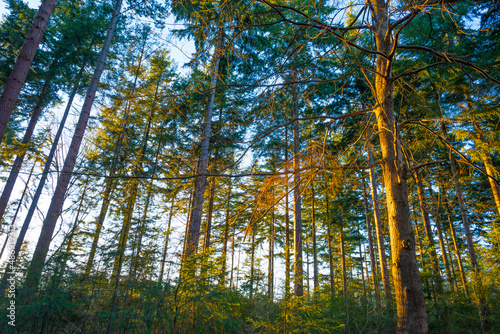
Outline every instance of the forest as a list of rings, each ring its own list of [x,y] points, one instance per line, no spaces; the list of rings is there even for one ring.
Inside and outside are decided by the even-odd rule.
[[[23,0],[4,0],[5,10],[0,22],[0,189],[0,333],[500,333],[500,2],[496,0],[402,0],[330,1],[294,0],[44,0],[36,6]]]

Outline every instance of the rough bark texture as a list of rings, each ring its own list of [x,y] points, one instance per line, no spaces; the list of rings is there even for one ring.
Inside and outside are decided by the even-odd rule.
[[[35,17],[30,31],[28,34],[14,66],[5,84],[0,100],[0,144],[5,134],[7,127],[9,121],[31,65],[39,45],[44,33],[50,17],[56,5],[57,0],[45,0],[41,4]]]
[[[376,99],[374,112],[377,120],[382,156],[382,168],[386,193],[388,217],[391,245],[392,271],[398,318],[397,333],[428,333],[427,315],[415,250],[415,239],[411,221],[406,180],[406,171],[402,162],[402,154],[399,147],[394,109],[392,71],[390,54],[393,47],[392,35],[389,25],[389,4],[382,0],[377,0],[374,4],[374,32],[377,51],[381,53],[377,57],[374,95]]]
[[[99,58],[82,109],[65,161],[62,171],[57,183],[56,189],[43,225],[41,233],[37,243],[31,263],[28,270],[25,286],[34,289],[38,286],[41,274],[55,227],[64,203],[64,199],[75,164],[81,143],[86,129],[94,99],[103,70],[116,25],[123,0],[117,0],[115,8]]]

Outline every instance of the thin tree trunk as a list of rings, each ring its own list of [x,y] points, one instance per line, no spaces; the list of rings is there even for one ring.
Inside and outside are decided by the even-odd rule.
[[[4,214],[18,176],[28,149],[27,147],[22,147],[21,150],[22,153],[17,155],[12,166],[10,173],[0,197],[0,222],[3,221]],[[32,112],[30,120],[21,143],[25,146],[29,144],[30,142],[36,126],[40,115],[43,109],[45,100],[50,91],[51,80],[47,79],[44,84],[35,106]]]
[[[377,275],[377,270],[375,254],[373,246],[372,233],[370,220],[369,215],[369,209],[367,196],[366,185],[364,176],[362,180],[363,186],[363,196],[365,211],[365,216],[367,229],[368,243],[369,245],[370,263],[372,274],[372,282],[375,296],[376,304],[378,305],[380,301],[379,298],[379,289]]]
[[[285,127],[285,173],[286,177],[285,190],[286,195],[285,198],[285,296],[287,299],[290,294],[290,251],[291,247],[290,242],[290,232],[289,209],[289,177],[288,172],[289,168],[288,155],[288,127]]]
[[[131,92],[131,97],[127,100],[124,115],[123,125],[116,143],[114,153],[113,160],[106,183],[106,186],[103,195],[103,200],[100,212],[96,222],[96,229],[94,233],[91,247],[85,269],[85,276],[88,276],[91,272],[102,228],[111,200],[111,196],[115,188],[116,180],[114,177],[116,173],[120,154],[123,143],[128,125],[128,119],[132,105],[131,98],[135,96],[135,92],[137,87],[137,83],[142,65],[147,38],[146,36],[144,41],[138,61]]]
[[[66,106],[63,116],[59,125],[58,130],[54,139],[46,161],[36,190],[27,213],[15,245],[14,256],[17,259],[20,250],[24,241],[25,236],[27,232],[33,216],[37,207],[39,199],[43,191],[57,148],[61,136],[75,96],[80,85],[80,81],[87,63],[84,63],[80,70]],[[2,279],[2,287],[6,282],[6,275]]]
[[[174,207],[175,195],[173,195],[172,198],[167,227],[165,238],[163,253],[162,252],[161,268],[160,272],[159,281],[161,284],[163,281],[164,268],[165,266],[166,258],[168,247],[169,240],[171,232],[171,225],[173,214]]]
[[[302,261],[303,257],[302,244],[302,227],[301,202],[300,179],[300,130],[299,123],[296,119],[294,123],[293,133],[294,153],[293,159],[294,179],[294,290],[295,296],[299,297],[303,295],[303,266]],[[298,93],[297,84],[293,84],[293,118],[298,119]],[[296,75],[294,71],[293,76],[293,80],[296,81]]]
[[[463,197],[461,186],[458,173],[456,167],[455,160],[453,157],[451,147],[449,150],[449,161],[456,190],[457,200],[458,200],[464,229],[466,237],[471,264],[476,275],[479,273],[480,269],[478,265],[477,258],[472,237],[467,211]],[[442,125],[442,129],[446,139],[449,140],[447,133],[446,125],[443,121]]]
[[[313,264],[314,286],[314,294],[319,288],[318,266],[317,255],[317,251],[316,230],[315,209],[315,197],[314,184],[312,180],[311,182],[312,198],[312,231],[313,253]]]
[[[414,228],[416,233],[416,241],[419,247],[419,254],[421,267],[423,268],[424,274],[424,282],[427,293],[427,297],[431,299],[431,294],[432,292],[429,285],[428,276],[429,275],[425,274],[426,270],[426,263],[424,259],[423,248],[419,232],[418,225],[419,224],[415,224]],[[417,219],[415,219],[416,223]]]
[[[213,57],[213,66],[210,85],[210,92],[203,128],[203,137],[201,145],[201,150],[198,169],[198,173],[200,176],[195,179],[195,189],[191,211],[190,221],[186,247],[186,255],[183,260],[186,261],[194,261],[193,257],[197,251],[199,240],[203,205],[208,166],[208,157],[211,135],[212,116],[213,112],[215,93],[217,86],[217,82],[220,58],[222,57],[222,29],[219,29],[219,34],[217,43]],[[190,263],[193,267],[190,269],[194,269],[194,262]],[[195,270],[190,270],[193,274]]]
[[[446,190],[443,184],[440,188],[444,198],[445,208],[449,224],[456,255],[458,264],[463,288],[466,295],[469,295],[467,280],[466,276],[461,257],[460,249],[458,244],[452,219],[448,202]]]
[[[210,188],[210,193],[208,209],[207,218],[207,222],[206,226],[204,242],[203,247],[203,253],[207,255],[208,255],[210,246],[211,237],[212,223],[213,214],[214,200],[215,194],[216,180],[214,176]],[[216,163],[217,159],[214,159],[214,163]]]
[[[327,231],[328,253],[329,267],[329,273],[330,289],[332,296],[335,295],[335,284],[334,279],[333,260],[332,237],[331,228],[331,224],[332,222],[329,213],[329,198],[327,193],[326,196],[326,215],[327,219],[326,223]]]
[[[102,74],[114,31],[117,23],[119,14],[123,0],[117,0],[112,18],[107,33],[87,95],[69,148],[62,172],[58,180],[55,192],[43,225],[42,229],[26,278],[25,286],[36,289],[38,285],[55,227],[63,206],[65,196],[75,165],[80,146],[86,129],[95,95]]]
[[[451,291],[454,292],[454,288],[453,279],[451,273],[444,240],[439,217],[439,206],[440,200],[438,197],[437,204],[432,205],[434,213],[434,218],[439,240],[444,266],[445,264],[445,269]],[[433,198],[433,194],[432,187],[429,187],[430,197]]]
[[[250,278],[250,292],[249,296],[251,301],[253,299],[254,285],[254,273],[255,253],[255,228],[253,225],[252,230],[251,249],[251,259]]]
[[[228,190],[228,195],[226,203],[225,221],[223,239],[222,261],[221,278],[220,280],[221,284],[220,284],[223,288],[225,285],[226,274],[227,268],[227,258],[228,242],[230,226],[230,214],[231,200],[232,190],[231,179],[229,179]]]
[[[340,222],[340,234],[339,232],[340,238],[340,245],[342,265],[342,274],[343,290],[343,294],[346,311],[346,325],[350,333],[349,317],[348,296],[347,270],[346,263],[345,245],[343,228],[344,222],[343,212],[342,209],[339,216]]]
[[[370,182],[372,197],[374,219],[374,223],[376,232],[376,237],[378,245],[378,250],[379,258],[381,269],[382,283],[386,301],[390,302],[392,298],[390,280],[384,241],[382,223],[381,213],[379,201],[377,185],[377,181],[375,171],[372,166],[369,170]],[[372,165],[373,163],[373,154],[371,145],[369,141],[367,143],[367,148],[369,160],[369,164]]]
[[[392,271],[398,318],[397,333],[429,333],[427,315],[415,250],[415,238],[410,216],[407,187],[407,171],[403,163],[395,116],[393,94],[392,59],[392,50],[395,46],[390,24],[389,11],[390,3],[383,0],[376,0],[373,6],[374,39],[376,43],[376,50],[381,53],[376,56],[376,70],[374,90],[375,102],[374,113],[377,119],[378,131],[382,154],[381,162],[386,193],[388,218],[391,245]]]
[[[269,235],[269,239],[268,262],[268,298],[272,301],[274,297],[273,293],[274,291],[274,255],[275,221],[275,212],[273,206],[271,220],[269,228],[270,228]],[[274,198],[273,201],[274,203]]]
[[[442,292],[442,279],[440,273],[438,258],[437,256],[434,239],[429,216],[425,200],[424,192],[420,175],[419,171],[416,171],[415,176],[415,180],[417,185],[418,195],[422,216],[423,221],[428,242],[428,246],[430,251],[432,268],[433,275],[436,283],[438,292]]]
[[[43,0],[33,21],[31,29],[27,36],[12,70],[5,84],[0,100],[0,143],[2,142],[11,116],[31,65],[37,50],[57,1],[55,0]]]
[[[8,243],[9,237],[12,238],[11,232],[12,234],[16,219],[22,205],[25,196],[29,186],[29,182],[33,173],[35,165],[36,165],[36,160],[31,169],[22,194],[17,207],[11,223],[8,230],[4,244],[0,253],[0,258],[2,258],[4,250],[5,250],[6,246]]]

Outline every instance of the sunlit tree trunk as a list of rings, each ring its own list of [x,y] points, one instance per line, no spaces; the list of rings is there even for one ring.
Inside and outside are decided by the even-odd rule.
[[[273,206],[272,211],[272,215],[269,228],[269,239],[268,262],[268,296],[271,301],[274,297],[274,260],[275,226],[275,212]]]
[[[12,70],[4,86],[2,94],[0,97],[0,143],[2,142],[11,116],[15,106],[29,70],[46,28],[50,17],[56,5],[57,0],[43,0],[33,21],[31,29],[27,36]]]
[[[288,173],[289,169],[288,152],[288,127],[285,127],[285,178],[286,176],[285,191],[286,195],[285,196],[285,296],[288,297],[290,293],[290,251],[291,247],[290,242],[290,232],[289,209],[289,177]]]
[[[411,222],[407,188],[407,172],[402,160],[402,154],[398,140],[398,130],[396,124],[393,95],[392,62],[392,51],[394,47],[393,35],[390,27],[389,8],[390,3],[383,0],[376,0],[373,4],[372,10],[373,20],[373,30],[376,49],[379,53],[376,57],[376,69],[374,90],[375,102],[374,112],[377,120],[379,136],[382,154],[381,162],[386,193],[388,218],[391,245],[392,271],[398,319],[397,333],[428,333],[427,316],[419,271],[416,258],[414,233]]]
[[[491,158],[486,152],[480,152],[481,158],[485,167],[486,174],[488,175],[488,180],[490,184],[495,202],[497,211],[500,217],[500,186],[497,181],[498,179],[498,174],[496,171]],[[484,137],[479,123],[474,119],[473,123],[477,140],[480,142],[484,142]],[[498,226],[494,226],[498,230]]]
[[[80,148],[90,115],[91,109],[103,70],[120,11],[123,0],[117,0],[110,24],[102,48],[90,86],[88,90],[72,140],[68,150],[63,169],[57,183],[56,189],[43,225],[41,233],[26,277],[25,286],[35,289],[38,285],[55,227],[63,206],[66,193],[76,162],[77,156]]]

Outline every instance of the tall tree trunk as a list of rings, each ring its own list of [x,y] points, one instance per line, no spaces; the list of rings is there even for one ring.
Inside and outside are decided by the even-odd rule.
[[[166,233],[165,238],[163,253],[162,252],[161,268],[160,272],[159,281],[161,284],[163,281],[163,277],[165,264],[169,240],[171,232],[171,225],[174,208],[175,195],[176,194],[172,195],[171,207],[170,208],[168,221]]]
[[[128,120],[132,104],[131,99],[135,96],[135,92],[137,87],[137,83],[142,65],[147,40],[147,36],[145,36],[135,73],[134,80],[132,87],[130,96],[127,100],[124,115],[123,124],[115,146],[114,154],[112,163],[106,183],[105,189],[103,195],[103,200],[100,212],[96,222],[96,228],[94,232],[93,239],[91,247],[85,268],[85,276],[88,276],[91,272],[102,228],[111,200],[111,196],[115,188],[116,180],[114,177],[116,173],[118,165],[118,161],[128,125]],[[157,88],[155,93],[157,95]]]
[[[365,216],[367,229],[368,243],[369,247],[370,263],[373,287],[375,296],[375,300],[378,305],[379,303],[379,290],[377,274],[377,268],[375,254],[374,250],[373,245],[372,233],[370,220],[369,215],[369,209],[367,196],[366,185],[364,176],[362,180],[363,186],[363,196],[365,212]]]
[[[43,191],[57,148],[61,136],[75,96],[78,90],[83,73],[86,66],[86,61],[82,66],[78,75],[77,75],[75,84],[69,98],[55,137],[43,168],[42,174],[24,221],[17,239],[14,251],[14,257],[17,259],[20,250],[23,244],[25,236],[27,232],[33,216],[37,207],[39,199]],[[5,274],[2,280],[2,284],[0,287],[7,283]]]
[[[288,152],[288,127],[285,127],[285,173],[286,177],[285,190],[286,195],[285,198],[285,297],[287,298],[290,294],[290,251],[291,247],[290,242],[290,232],[289,209],[289,177],[288,173],[289,169]]]
[[[300,179],[300,132],[299,121],[295,119],[293,131],[294,154],[293,158],[294,180],[294,260],[294,295],[299,297],[303,295],[303,266],[302,261],[303,257],[302,244],[302,221],[301,202]],[[292,96],[293,94],[293,118],[298,119],[298,93],[297,84],[294,82]],[[296,75],[294,71],[293,76],[293,81],[296,82]]]
[[[252,226],[252,230],[251,249],[251,257],[250,262],[251,260],[250,277],[250,292],[249,296],[251,301],[253,299],[254,285],[254,274],[255,268],[254,270],[255,262],[255,226]]]
[[[370,182],[372,198],[374,219],[374,223],[376,232],[376,236],[378,247],[379,260],[380,262],[383,288],[385,295],[386,302],[390,302],[392,298],[391,291],[390,279],[384,240],[381,214],[380,205],[377,186],[377,181],[375,171],[373,166],[369,170]],[[367,143],[367,148],[369,160],[369,164],[372,165],[373,163],[373,153],[371,145],[369,141]]]
[[[3,254],[3,253],[10,238],[15,237],[12,234],[16,219],[22,205],[25,196],[29,186],[29,182],[33,173],[35,165],[36,165],[36,160],[31,169],[23,191],[14,215],[12,219],[12,221],[9,227],[4,244],[0,253],[0,258],[2,258]],[[0,290],[0,296],[2,291],[4,290]]]
[[[490,184],[495,202],[497,211],[500,217],[500,186],[497,181],[498,180],[497,176],[498,174],[495,169],[492,160],[488,154],[484,151],[480,153],[483,163],[485,167],[486,173],[488,176],[488,180]],[[473,121],[476,137],[479,142],[484,142],[484,137],[479,123],[474,117]],[[499,228],[498,226],[495,226],[495,230]]]
[[[407,180],[407,171],[403,164],[394,109],[392,69],[392,50],[394,46],[393,36],[390,25],[389,10],[390,3],[383,0],[376,0],[372,11],[373,17],[375,42],[377,51],[381,53],[376,56],[375,89],[373,93],[376,99],[374,112],[377,119],[379,137],[382,153],[381,159],[386,193],[388,217],[391,244],[392,270],[398,318],[397,333],[428,333],[427,317],[419,270],[416,259],[414,231],[411,223],[406,178]]]
[[[58,180],[54,196],[53,197],[45,220],[42,229],[26,278],[25,287],[37,288],[53,234],[55,226],[63,206],[65,196],[74,167],[81,143],[86,129],[90,114],[91,109],[103,70],[116,25],[123,0],[117,0],[113,14],[107,33],[87,95],[69,148],[62,172]]]
[[[343,231],[344,220],[342,208],[339,216],[340,238],[340,246],[342,266],[342,273],[343,291],[343,295],[346,312],[346,324],[350,333],[349,315],[348,298],[348,290],[347,273],[347,269],[345,249],[344,230]]]
[[[447,255],[446,248],[440,221],[439,214],[439,205],[440,201],[439,197],[436,203],[432,205],[434,213],[434,218],[439,240],[444,266],[445,264],[445,269],[449,285],[452,292],[454,292],[454,288],[453,279],[450,269],[449,263]],[[433,195],[432,187],[430,185],[429,190],[431,200],[434,196]]]
[[[31,29],[27,36],[12,70],[5,84],[0,100],[0,143],[2,143],[7,127],[9,121],[31,65],[44,33],[50,17],[58,0],[43,0],[33,21]]]
[[[332,237],[331,226],[332,222],[329,213],[329,199],[328,194],[325,194],[326,200],[326,215],[327,219],[326,223],[327,231],[328,253],[329,267],[329,273],[330,291],[333,297],[334,294],[335,296],[335,289],[333,261]]]
[[[208,166],[208,157],[211,135],[212,118],[219,66],[219,62],[223,52],[222,41],[223,38],[222,29],[219,29],[218,38],[213,57],[213,66],[211,76],[210,91],[203,128],[203,133],[200,156],[198,167],[198,176],[195,181],[195,188],[191,210],[190,220],[185,253],[183,257],[183,261],[188,261],[192,267],[190,270],[194,275],[194,256],[197,251],[199,240],[203,205]]]
[[[314,294],[319,288],[318,265],[317,256],[316,226],[315,213],[315,196],[314,185],[313,181],[311,181],[312,203],[312,231],[313,253],[313,264],[314,286]]]
[[[416,223],[414,227],[414,228],[416,232],[416,242],[419,246],[419,250],[420,264],[423,269],[424,273],[426,272],[426,264],[423,251],[424,249],[422,245],[422,242],[420,237],[418,225]],[[432,292],[429,283],[427,274],[424,274],[424,282],[427,294],[427,298],[431,299],[431,294]],[[415,216],[415,218],[415,223],[417,220]]]
[[[231,199],[232,191],[231,178],[228,185],[228,195],[226,203],[225,221],[223,239],[222,261],[221,276],[220,284],[223,288],[225,285],[226,274],[227,268],[227,256],[228,242],[230,227],[230,215]],[[232,272],[232,267],[231,270]]]
[[[274,259],[275,225],[275,212],[273,206],[272,211],[272,215],[269,228],[269,239],[268,262],[268,298],[272,301],[274,297]],[[274,203],[274,198],[273,201]]]
[[[450,147],[449,152],[449,161],[456,190],[456,194],[459,205],[468,248],[471,264],[476,276],[478,274],[480,269],[478,265],[477,258],[471,232],[470,227],[467,211],[463,197],[461,186],[458,173],[456,167],[455,160],[452,154],[452,150]],[[449,141],[446,124],[443,121],[442,125],[442,129],[446,139]]]
[[[214,202],[215,192],[216,182],[216,178],[214,177],[210,186],[210,193],[208,209],[207,218],[207,222],[206,226],[204,242],[203,247],[203,253],[208,255],[210,246],[211,238],[212,222],[213,214]],[[214,159],[214,163],[216,163],[216,159]]]
[[[460,273],[460,275],[465,294],[468,295],[469,293],[467,284],[467,280],[466,276],[461,257],[461,252],[457,240],[453,223],[451,216],[446,190],[444,186],[445,185],[441,185],[440,190],[442,192],[444,199],[446,213],[449,224],[456,255]]]
[[[423,221],[426,234],[431,257],[431,261],[433,276],[434,277],[438,292],[441,293],[442,291],[442,279],[440,273],[438,258],[437,256],[434,239],[428,212],[426,205],[425,197],[420,174],[419,171],[416,171],[415,176],[415,180],[417,185],[418,195],[421,211]]]
[[[44,107],[47,96],[50,92],[51,79],[47,79],[44,84],[35,106],[32,112],[30,120],[21,143],[26,147],[21,147],[21,153],[16,156],[7,180],[0,198],[0,222],[2,222],[11,194],[25,158],[28,149],[27,146],[30,142],[40,115]]]

